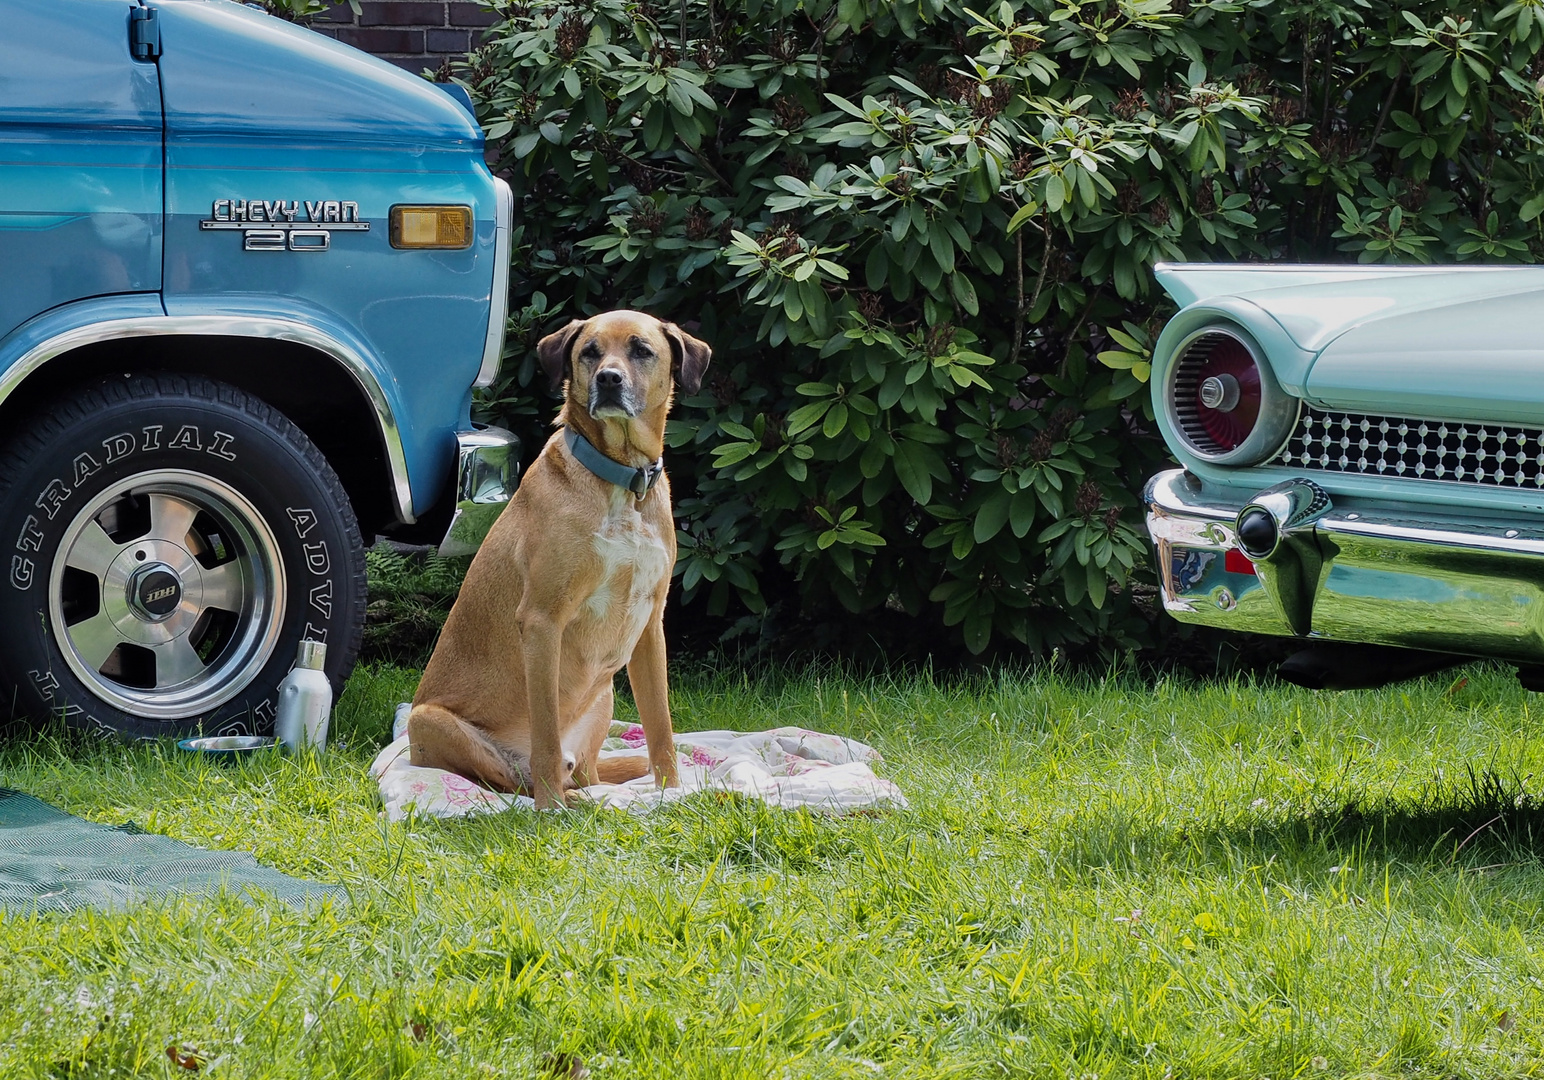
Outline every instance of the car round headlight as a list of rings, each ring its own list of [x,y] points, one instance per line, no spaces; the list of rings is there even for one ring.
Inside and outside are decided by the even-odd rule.
[[[1189,450],[1203,460],[1220,464],[1255,464],[1272,456],[1284,444],[1297,420],[1300,402],[1282,390],[1267,365],[1261,360],[1253,343],[1231,327],[1211,326],[1187,338],[1176,351],[1177,360],[1170,366],[1166,398],[1171,420]]]

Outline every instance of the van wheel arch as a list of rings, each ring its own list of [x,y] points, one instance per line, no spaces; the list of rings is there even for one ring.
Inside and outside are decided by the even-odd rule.
[[[391,467],[373,406],[353,375],[334,357],[299,342],[246,337],[175,334],[114,339],[84,345],[55,357],[33,372],[0,405],[0,423],[8,430],[88,382],[105,376],[168,373],[204,376],[236,387],[269,404],[302,430],[327,459],[349,497],[363,535],[367,538],[398,524]]]

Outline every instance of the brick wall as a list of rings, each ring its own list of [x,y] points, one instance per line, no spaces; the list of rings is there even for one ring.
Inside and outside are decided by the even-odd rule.
[[[347,3],[339,3],[313,21],[311,28],[418,74],[426,68],[435,70],[448,60],[458,60],[481,41],[481,30],[495,22],[495,14],[480,4],[466,0],[360,0],[361,14],[356,16]]]

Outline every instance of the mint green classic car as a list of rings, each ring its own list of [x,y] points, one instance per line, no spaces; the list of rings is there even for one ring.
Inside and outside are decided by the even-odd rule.
[[[1518,664],[1525,684],[1539,690],[1544,666],[1544,269],[1517,267],[1250,266],[1158,265],[1156,278],[1180,306],[1153,348],[1152,389],[1161,434],[1184,467],[1156,475],[1144,489],[1165,609],[1180,621],[1323,642],[1365,643],[1435,654],[1500,658]],[[1302,678],[1315,685],[1373,685],[1377,663],[1361,675]]]

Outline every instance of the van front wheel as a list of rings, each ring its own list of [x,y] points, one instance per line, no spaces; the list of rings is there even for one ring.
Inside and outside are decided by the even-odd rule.
[[[141,375],[102,382],[55,405],[7,447],[0,463],[0,543],[11,542],[0,558],[0,673],[13,690],[18,711],[36,718],[58,717],[77,728],[132,737],[271,733],[278,686],[304,637],[328,643],[327,672],[338,691],[358,652],[365,597],[363,546],[347,496],[319,450],[281,414],[234,387],[197,378]]]

